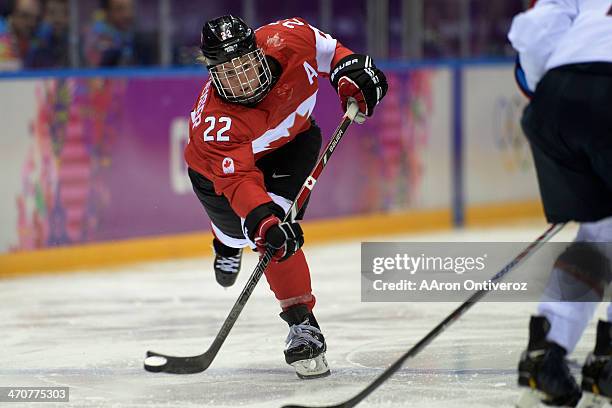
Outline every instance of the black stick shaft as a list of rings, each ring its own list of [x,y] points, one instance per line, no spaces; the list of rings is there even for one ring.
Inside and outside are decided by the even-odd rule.
[[[402,367],[403,363],[408,359],[415,356],[431,342],[443,332],[489,292],[490,289],[481,289],[473,294],[462,304],[450,314],[424,337],[397,360],[382,373],[370,384],[355,396],[343,403],[331,406],[327,406],[323,408],[352,408],[368,396]],[[493,282],[500,280],[508,273],[515,268],[563,228],[565,224],[552,224],[547,230],[528,246],[494,276],[490,279]],[[311,408],[305,406],[297,405],[286,405],[282,408]]]
[[[347,112],[339,126],[334,133],[323,154],[319,159],[315,167],[307,179],[302,186],[290,209],[284,217],[284,222],[294,218],[294,215],[298,213],[310,194],[315,183],[333,152],[336,146],[349,126],[354,121],[354,115],[351,119],[350,112]],[[211,349],[219,350],[248,300],[265,270],[271,261],[273,253],[268,249],[265,254],[261,258],[258,264],[225,321],[219,333],[213,342]]]
[[[190,357],[172,357],[150,351],[147,352],[147,357],[160,357],[165,359],[165,363],[161,365],[150,365],[145,361],[144,367],[146,371],[180,374],[188,374],[201,372],[207,369],[214,359],[225,341],[265,270],[271,261],[273,254],[269,248],[260,259],[257,265],[208,350],[201,355]],[[296,198],[284,218],[285,221],[294,218],[306,201],[329,159],[351,123],[353,122],[358,112],[358,107],[356,103],[349,103],[347,110],[342,121],[332,136],[325,150],[307,179],[302,186]]]

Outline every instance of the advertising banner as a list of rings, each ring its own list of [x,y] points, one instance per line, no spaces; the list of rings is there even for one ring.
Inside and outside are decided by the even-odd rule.
[[[0,134],[1,183],[3,192],[0,202],[0,252],[16,251],[210,229],[207,216],[191,189],[183,158],[183,150],[187,141],[189,113],[206,79],[199,77],[54,78],[50,79],[6,80],[0,82],[0,115],[3,128]],[[313,194],[306,217],[310,219],[402,210],[413,208],[448,207],[450,194],[449,105],[450,74],[442,68],[389,74],[390,91],[373,118],[362,125],[353,125],[332,159]],[[342,118],[338,97],[323,77],[314,116],[326,141]]]

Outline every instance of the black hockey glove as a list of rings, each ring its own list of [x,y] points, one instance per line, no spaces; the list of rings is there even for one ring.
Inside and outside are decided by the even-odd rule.
[[[388,86],[386,78],[383,72],[378,69],[370,57],[366,55],[356,54],[352,54],[340,60],[331,73],[330,80],[340,97],[343,111],[346,111],[349,98],[354,98],[357,102],[359,106],[359,110],[363,115],[372,116],[375,106],[380,102],[387,92]],[[364,118],[362,119],[359,123],[363,122]]]
[[[303,245],[304,241],[303,232],[300,225],[296,222],[282,222],[277,215],[282,216],[284,210],[274,203],[269,203],[258,207],[249,213],[245,221],[245,226],[249,237],[256,245],[258,252],[263,255],[268,247],[274,250],[273,261],[281,262],[287,259],[298,251]]]

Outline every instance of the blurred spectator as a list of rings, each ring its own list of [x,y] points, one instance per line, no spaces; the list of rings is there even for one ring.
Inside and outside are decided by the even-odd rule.
[[[28,67],[37,68],[46,67],[57,68],[69,66],[69,50],[68,46],[69,30],[69,9],[68,0],[47,0],[44,6],[43,20],[33,39],[31,48],[28,54],[25,64]]]
[[[97,15],[85,38],[85,55],[86,65],[94,67],[108,66],[123,66],[136,64],[134,53],[134,4],[132,0],[101,0],[101,11]]]
[[[468,0],[470,22],[465,26],[460,18],[462,14],[462,2],[455,0],[425,0],[424,5],[424,37],[423,46],[425,58],[450,58],[461,57],[461,39],[463,34],[468,35],[469,41],[466,57],[497,57],[514,55],[514,51],[510,47],[506,38],[506,34],[509,29],[512,17],[522,10],[524,0]]]
[[[6,19],[0,19],[0,69],[9,70],[14,70],[19,69],[23,66],[23,62],[29,50],[31,41],[40,17],[41,6],[39,0],[12,0],[9,5],[9,13]]]
[[[513,16],[521,12],[524,8],[523,0],[489,1],[491,0],[471,0],[470,16],[471,38],[471,46],[472,56],[484,57],[499,56],[514,56],[515,52],[508,42],[507,36]]]
[[[85,28],[76,45],[81,52],[83,66],[98,67],[148,65],[158,64],[160,58],[160,34],[161,26],[159,0],[79,0],[75,2],[78,15],[82,19],[92,15],[93,10],[97,9],[91,26]],[[462,50],[470,57],[493,57],[515,55],[505,38],[512,17],[522,9],[526,0],[421,0],[423,4],[422,54],[425,59],[462,57]],[[69,67],[69,0],[0,0],[0,69],[18,69],[24,67]],[[174,65],[193,65],[199,52],[199,31],[192,29],[205,20],[227,12],[244,15],[245,0],[225,0],[221,2],[206,2],[206,7],[202,9],[202,2],[190,0],[172,0],[171,14],[167,16],[172,21],[169,39]],[[330,2],[327,17],[330,33],[343,38],[346,45],[356,48],[365,48],[367,42],[368,0],[338,0]],[[300,3],[283,0],[255,0],[254,19],[265,22],[293,15],[303,15],[316,25],[321,12],[321,2]],[[396,58],[402,55],[402,40],[404,0],[389,0],[390,27],[389,32],[390,56]],[[469,24],[464,24],[459,16],[468,14],[461,4],[469,6]],[[37,27],[42,11],[42,23]]]
[[[460,2],[453,0],[437,0],[435,1],[424,1],[424,12],[423,53],[425,58],[445,58],[458,57],[460,52],[461,21],[458,17],[460,14]]]
[[[159,59],[159,52],[157,44],[158,32],[138,32],[134,23],[135,5],[134,0],[100,0],[101,10],[96,13],[95,21],[86,34],[84,49],[85,65],[92,67],[105,67],[139,65],[149,65],[156,64]]]

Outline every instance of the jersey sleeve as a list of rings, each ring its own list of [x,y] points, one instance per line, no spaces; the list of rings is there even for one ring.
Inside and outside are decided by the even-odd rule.
[[[344,46],[330,35],[322,31],[311,25],[308,26],[314,34],[315,40],[316,56],[318,72],[324,76],[328,76],[332,68],[343,58],[354,53],[351,50]]]
[[[546,63],[554,51],[559,40],[571,26],[579,11],[577,0],[538,0],[532,8],[525,12],[518,14],[513,20],[508,36],[509,41],[519,54],[520,65],[524,71],[526,83],[530,90],[534,90],[537,84],[545,72]]]
[[[251,143],[228,144],[227,146],[215,146],[214,141],[206,153],[210,162],[211,173],[213,184],[217,193],[222,194],[227,198],[232,208],[241,218],[244,218],[255,208],[265,203],[272,201],[265,188],[263,174],[256,166]]]
[[[246,218],[250,211],[261,205],[272,201],[266,190],[263,175],[256,165],[251,143],[247,138],[241,139],[239,134],[241,126],[235,118],[231,118],[232,125],[228,133],[229,140],[225,141],[216,140],[215,131],[219,132],[220,125],[213,126],[209,122],[194,129],[190,128],[190,144],[198,144],[197,148],[191,147],[186,150],[186,159],[189,165],[212,181],[216,193],[226,196],[233,211],[242,218]],[[213,129],[209,137],[215,139],[204,141],[200,133],[209,127]],[[224,120],[221,125],[227,125],[229,117],[220,117]]]
[[[306,20],[298,17],[278,21],[268,26],[281,26],[285,36],[291,43],[291,47],[301,50],[305,52],[314,54],[317,65],[317,72],[323,76],[328,76],[332,68],[336,65],[338,61],[348,55],[354,53],[330,35],[309,24]]]

